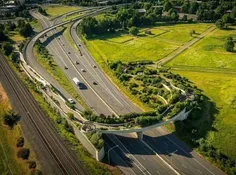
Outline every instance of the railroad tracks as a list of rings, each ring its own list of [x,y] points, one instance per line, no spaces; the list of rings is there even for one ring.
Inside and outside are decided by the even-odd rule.
[[[27,115],[21,116],[24,117],[24,121],[28,120],[28,124],[31,124],[36,130],[28,131],[30,132],[40,139],[40,141],[51,156],[52,161],[57,165],[59,171],[64,175],[70,175],[87,174],[82,164],[69,149],[57,132],[46,115],[41,108],[34,99],[29,90],[25,87],[21,81],[13,71],[10,67],[2,54],[0,52],[0,72],[1,76],[4,76],[6,81],[8,81],[4,83],[7,84],[8,91],[11,91],[12,93],[7,95],[15,95],[15,104],[17,104],[19,112],[20,111]]]

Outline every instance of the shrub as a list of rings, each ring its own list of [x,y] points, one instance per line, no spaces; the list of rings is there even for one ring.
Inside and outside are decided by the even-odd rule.
[[[137,27],[132,27],[129,29],[129,33],[133,35],[137,35],[139,31]]]
[[[23,147],[24,145],[24,138],[23,137],[19,137],[17,140],[16,146],[19,147]]]
[[[17,155],[18,158],[21,158],[25,160],[26,158],[27,160],[30,154],[30,150],[27,148],[22,148],[18,150]]]
[[[36,168],[37,165],[35,161],[28,161],[29,167],[29,169],[33,169]]]

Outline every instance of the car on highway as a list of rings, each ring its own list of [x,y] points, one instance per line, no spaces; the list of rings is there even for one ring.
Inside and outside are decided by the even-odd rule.
[[[91,82],[94,84],[92,85],[97,85],[97,82],[95,81]]]
[[[69,98],[68,101],[70,104],[75,104],[75,101],[73,99]]]
[[[68,69],[68,67],[66,66],[63,67],[66,69]]]
[[[76,62],[74,63],[78,65],[80,63],[78,61],[74,61]]]
[[[67,53],[70,54],[70,52]]]
[[[98,66],[94,65],[92,66],[95,68]]]
[[[85,69],[81,69],[82,72],[86,72],[86,70]]]

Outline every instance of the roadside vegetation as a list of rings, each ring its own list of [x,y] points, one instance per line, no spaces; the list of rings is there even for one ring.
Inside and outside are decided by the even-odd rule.
[[[81,98],[74,88],[72,84],[68,79],[61,69],[53,59],[51,55],[50,55],[48,51],[43,44],[38,41],[34,48],[34,55],[39,63],[43,66],[54,79],[57,80],[60,85],[69,93],[76,99],[77,99],[79,103],[86,107],[86,105]]]
[[[0,156],[1,154],[0,169],[1,175],[6,174],[29,174],[33,172],[36,168],[40,167],[36,159],[35,154],[32,149],[29,149],[30,145],[27,142],[22,135],[21,127],[19,123],[20,118],[17,114],[13,112],[8,98],[1,84],[0,85],[0,138],[1,136],[0,143]]]
[[[10,56],[7,56],[7,60],[12,68],[18,75],[22,80],[25,85],[27,86],[37,102],[48,115],[54,123],[56,128],[63,138],[68,141],[71,146],[71,149],[76,152],[76,154],[83,163],[86,168],[90,174],[98,175],[103,174],[110,174],[114,172],[119,175],[119,173],[115,168],[105,164],[98,162],[94,159],[91,156],[75,136],[73,129],[65,119],[56,112],[45,100],[40,92],[37,88],[35,84],[27,76],[24,72],[19,65],[19,60],[16,62],[13,61]],[[26,174],[31,170],[31,174],[40,174],[41,172],[37,169],[39,165],[37,165],[34,158],[34,154],[30,148],[28,150],[29,146],[19,133],[20,131],[18,128],[21,126],[18,124],[14,125],[14,129],[10,131],[15,131],[17,132],[12,134],[6,135],[6,132],[2,132],[2,128],[4,129],[3,125],[0,126],[0,134],[1,138],[0,143],[2,143],[0,146],[0,154],[4,156],[6,152],[8,157],[6,162],[10,161],[11,163],[7,168],[5,162],[0,161],[0,172],[3,173],[9,174],[11,170],[16,172],[16,174]],[[7,144],[7,138],[12,142],[16,151],[12,153]],[[0,117],[2,117],[2,114],[7,114],[7,110],[6,105],[3,109],[0,102]],[[8,114],[6,122],[10,124],[15,123],[15,120],[12,120],[12,116]],[[21,162],[25,165],[22,167],[16,163],[14,159],[10,158],[12,156]],[[46,55],[47,51],[41,48]],[[3,145],[5,153],[4,153],[1,145]],[[0,96],[0,101],[3,96]],[[0,122],[3,123],[3,118]],[[19,147],[20,148],[15,148],[15,147]],[[14,166],[13,168],[10,166]]]
[[[176,133],[180,137],[186,142],[197,148],[199,152],[205,156],[228,174],[232,174],[232,175],[236,173],[235,164],[236,154],[234,150],[234,145],[236,144],[235,139],[231,139],[236,137],[236,129],[235,131],[236,117],[235,111],[236,105],[236,100],[235,102],[236,94],[234,88],[236,84],[236,78],[235,74],[228,74],[212,73],[198,72],[178,71],[174,71],[177,73],[188,78],[192,82],[200,89],[203,91],[204,95],[210,98],[203,109],[203,112],[198,114],[196,118],[192,117],[190,121],[182,122],[177,123],[173,128]]]

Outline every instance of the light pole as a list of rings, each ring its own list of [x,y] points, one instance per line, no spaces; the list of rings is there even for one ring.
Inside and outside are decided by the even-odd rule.
[[[110,161],[109,152],[113,149],[117,147],[119,147],[119,145],[117,145],[113,147],[108,150],[108,161],[110,165]]]
[[[173,151],[175,152],[170,153],[171,157],[171,165],[172,163],[172,158],[173,154],[177,152],[178,150]],[[172,155],[171,156],[171,154],[172,154]]]

